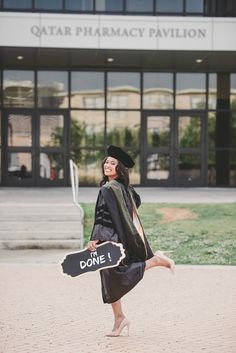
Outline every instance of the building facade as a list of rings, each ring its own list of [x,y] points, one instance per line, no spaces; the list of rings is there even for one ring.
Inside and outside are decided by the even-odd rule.
[[[236,187],[236,1],[198,0],[0,0],[0,124],[1,128],[0,145],[0,186],[69,186],[69,161],[70,157],[78,165],[81,185],[97,185],[101,177],[101,164],[107,145],[114,144],[125,148],[135,159],[136,164],[131,173],[131,183],[144,186],[223,186]]]

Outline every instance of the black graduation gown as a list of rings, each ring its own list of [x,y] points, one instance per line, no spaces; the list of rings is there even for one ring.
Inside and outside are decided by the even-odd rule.
[[[117,267],[105,269],[100,271],[102,290],[102,295],[104,303],[111,303],[117,301],[134,287],[143,277],[145,266],[145,260],[137,255],[132,247],[132,242],[128,241],[117,202],[112,190],[104,186],[102,186],[99,192],[96,204],[95,213],[95,221],[91,236],[91,240],[99,240],[99,242],[108,241],[113,241],[122,243],[125,249],[126,257]],[[131,186],[126,187],[120,183],[121,188],[125,203],[125,204],[131,216],[132,214],[132,204],[130,199],[128,190],[131,191],[132,195],[137,207],[142,203],[139,196]],[[146,255],[146,259],[152,258],[153,254],[145,236]]]

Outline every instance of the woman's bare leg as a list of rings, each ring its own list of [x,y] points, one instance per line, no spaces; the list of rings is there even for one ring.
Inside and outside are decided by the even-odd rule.
[[[114,326],[112,331],[116,330],[118,328],[125,317],[125,316],[122,310],[121,299],[118,300],[118,301],[111,303],[112,308],[114,316]]]
[[[173,262],[174,261],[165,256],[160,253],[161,254],[156,254],[151,258],[147,260],[146,261],[145,271],[153,267],[160,266],[162,266],[167,268],[171,268]]]

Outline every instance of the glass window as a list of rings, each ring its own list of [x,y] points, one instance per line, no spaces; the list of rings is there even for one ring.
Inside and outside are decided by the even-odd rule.
[[[71,72],[71,108],[78,108],[93,109],[104,108],[104,73],[100,72]]]
[[[178,143],[179,147],[184,148],[196,148],[200,147],[201,143],[201,121],[200,117],[196,116],[179,116],[178,119]]]
[[[222,112],[210,112],[208,115],[208,181],[208,185],[227,186],[236,186],[236,117],[236,112]]]
[[[189,183],[196,180],[199,180],[201,176],[201,157],[200,155],[190,154],[185,154],[181,153],[179,156],[178,165],[178,181],[185,184]]]
[[[208,154],[208,185],[211,186],[215,186],[216,184],[216,171],[215,154],[215,150],[211,149],[209,149]]]
[[[43,179],[48,179],[52,181],[54,181],[64,179],[64,158],[63,154],[57,153],[42,152],[41,154],[40,152],[40,178]]]
[[[230,127],[229,131],[230,137],[230,147],[236,148],[236,111],[232,111],[234,112],[231,112],[230,121]]]
[[[101,146],[102,148],[104,142],[105,120],[105,116],[104,111],[97,111],[82,110],[78,111],[71,111],[70,141],[70,146],[72,155],[74,160],[80,160],[80,147],[91,147],[95,148]]]
[[[165,73],[145,73],[143,76],[143,109],[173,109],[173,74]]]
[[[62,8],[63,0],[35,0],[35,7],[36,9],[49,10],[62,10]]]
[[[229,171],[229,186],[235,187],[236,185],[236,150],[232,150],[231,152],[230,150],[229,160],[230,164]]]
[[[33,107],[34,105],[35,94],[34,85],[34,75],[33,71],[29,71],[23,70],[22,71],[16,70],[4,70],[3,73],[3,102],[6,107]]]
[[[232,109],[236,109],[236,74],[231,74],[230,77],[230,97],[231,107]]]
[[[96,11],[107,11],[112,12],[112,11],[116,12],[119,11],[123,11],[123,0],[96,0]]]
[[[140,108],[140,74],[138,73],[118,72],[114,73],[108,73],[107,82],[108,87],[107,98],[107,107],[115,109],[131,109]]]
[[[209,74],[208,87],[208,108],[211,109],[216,109],[217,103],[217,74]]]
[[[104,154],[104,150],[92,149],[81,149],[80,152],[80,157],[75,162],[79,168],[79,174],[80,184],[83,185],[90,185],[90,186],[94,185],[98,186],[100,182],[102,179],[102,162],[105,156]]]
[[[9,114],[8,117],[8,146],[12,147],[23,146],[32,146],[32,117],[31,115],[23,114]]]
[[[170,129],[171,117],[169,116],[148,116],[147,119],[147,147],[150,148],[166,147],[170,147],[170,137],[171,133]]]
[[[153,153],[148,155],[147,160],[147,178],[153,180],[157,180],[161,181],[168,180],[170,177],[170,156],[166,154],[160,153]]]
[[[126,0],[126,11],[135,12],[153,12],[153,0]]]
[[[38,107],[63,108],[68,108],[68,73],[60,71],[38,71]]]
[[[156,12],[173,13],[178,13],[183,12],[183,0],[156,0]]]
[[[65,6],[66,10],[77,11],[92,11],[93,9],[93,0],[65,0]]]
[[[214,112],[209,112],[208,117],[208,144],[209,150],[210,150],[214,149],[216,145],[215,146],[216,132],[215,128],[216,120],[216,113]]]
[[[19,180],[32,178],[32,157],[31,153],[21,152],[14,152],[8,154],[8,177],[12,179],[16,179]]]
[[[140,112],[133,111],[107,111],[107,138],[108,144],[114,144],[112,145],[122,146],[125,148],[139,149],[140,137]]]
[[[186,12],[193,13],[202,13],[203,11],[203,5],[204,1],[202,0],[186,0]]]
[[[177,73],[176,76],[176,109],[205,109],[206,103],[206,75],[201,73]]]
[[[64,144],[64,116],[62,115],[52,115],[46,114],[48,115],[40,115],[40,147],[44,147],[48,146],[53,147],[62,147]]]
[[[134,111],[107,111],[107,143],[120,146],[124,148],[131,155],[135,162],[135,166],[130,170],[130,179],[133,184],[140,184],[140,163],[139,159],[140,141],[140,112]]]
[[[3,3],[3,7],[9,9],[27,9],[32,7],[32,0],[4,0]]]

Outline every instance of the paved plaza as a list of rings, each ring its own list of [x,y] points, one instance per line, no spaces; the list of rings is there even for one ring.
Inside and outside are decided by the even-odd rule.
[[[1,300],[1,308],[0,353],[90,353],[95,352],[136,353],[153,352],[164,353],[235,353],[236,349],[236,267],[210,266],[177,266],[177,271],[174,277],[167,269],[155,268],[146,272],[143,280],[123,299],[124,311],[131,322],[130,337],[125,336],[124,331],[122,337],[114,338],[105,337],[105,333],[110,331],[112,323],[112,317],[110,305],[102,303],[100,291],[100,279],[98,273],[88,273],[76,278],[71,278],[61,274],[61,267],[55,260],[61,260],[64,256],[62,252],[54,252],[51,263],[49,257],[40,260],[40,251],[36,251],[35,257],[36,261],[32,263],[18,259],[19,263],[8,262],[2,262],[0,266],[1,284],[0,294]]]
[[[68,250],[0,250],[0,276],[1,280],[0,291],[1,304],[0,311],[0,353],[92,353],[96,352],[131,353],[236,353],[236,266],[192,266],[178,265],[175,277],[167,269],[155,268],[146,272],[142,281],[123,298],[124,311],[131,322],[129,338],[124,331],[121,337],[109,338],[104,335],[111,330],[113,320],[110,305],[102,303],[99,273],[88,273],[74,279],[62,274],[60,264]],[[43,203],[46,199],[46,194],[37,190],[31,190],[35,195],[26,192],[23,201],[20,194],[4,188],[1,192],[1,202],[11,203],[34,202],[37,192]],[[224,192],[205,194],[200,189],[198,195],[205,199],[214,198],[219,202],[235,202],[235,189],[230,192]],[[53,190],[49,194],[60,201],[64,194],[63,203],[70,202],[71,195],[69,189],[57,192]],[[171,202],[187,201],[191,190],[183,192],[181,200],[166,192]],[[147,189],[145,201],[149,200],[154,195]],[[197,195],[194,190],[192,194]]]

